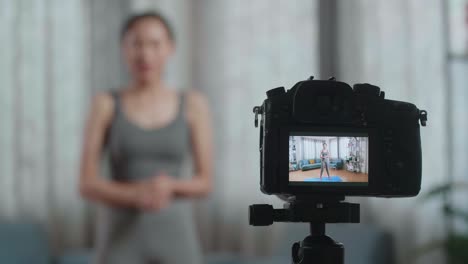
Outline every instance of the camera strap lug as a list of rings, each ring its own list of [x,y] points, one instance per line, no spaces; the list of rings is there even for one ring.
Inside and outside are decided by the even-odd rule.
[[[419,113],[419,118],[422,126],[426,126],[427,120],[427,111],[425,110],[420,110]]]
[[[255,106],[253,109],[253,111],[255,115],[255,119],[254,123],[255,127],[258,127],[258,115],[263,113],[262,107],[260,106]]]

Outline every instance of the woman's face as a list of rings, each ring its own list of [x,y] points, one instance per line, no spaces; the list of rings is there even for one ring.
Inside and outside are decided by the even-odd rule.
[[[140,83],[147,83],[159,79],[169,58],[173,54],[174,48],[173,43],[169,36],[167,31],[163,24],[158,20],[153,18],[146,18],[136,22],[125,34],[122,43],[122,49],[123,55],[130,73],[133,79]]]
[[[327,144],[323,144],[323,149],[327,149]]]

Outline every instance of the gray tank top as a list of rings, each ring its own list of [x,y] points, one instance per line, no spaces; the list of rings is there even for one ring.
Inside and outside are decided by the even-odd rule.
[[[122,107],[121,99],[119,93],[113,93],[115,104],[115,109],[114,118],[109,131],[109,145],[112,178],[116,180],[127,181],[138,180],[153,176],[161,172],[164,172],[175,177],[180,177],[180,171],[184,158],[188,152],[190,144],[187,124],[184,119],[184,113],[185,97],[182,93],[179,99],[179,106],[178,113],[175,119],[165,126],[157,129],[149,129],[143,128],[128,119]]]
[[[191,203],[187,200],[178,199],[173,201],[169,207],[157,212],[145,212],[134,209],[108,207],[102,208],[98,222],[96,253],[95,263],[103,264],[110,263],[115,264],[126,263],[145,264],[150,263],[167,264],[202,263],[201,252],[197,238]],[[114,118],[108,131],[107,144],[110,160],[111,179],[118,181],[138,181],[164,172],[172,177],[180,178],[185,157],[190,148],[189,131],[184,115],[185,95],[181,94],[177,117],[166,126],[156,129],[146,129],[139,126],[127,118],[123,109],[119,93],[112,93],[115,104]]]

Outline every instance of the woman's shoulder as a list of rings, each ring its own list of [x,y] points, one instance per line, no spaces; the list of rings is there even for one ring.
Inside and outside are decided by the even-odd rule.
[[[208,101],[206,97],[201,91],[194,89],[190,89],[184,92],[183,92],[186,97],[186,103],[189,111],[193,111],[197,112],[202,111],[208,111]]]
[[[189,123],[195,123],[204,121],[207,117],[209,119],[210,113],[208,101],[204,94],[200,91],[193,89],[188,90],[183,92],[185,97],[186,109],[186,116]]]
[[[100,91],[95,94],[92,99],[91,108],[91,114],[99,117],[102,119],[109,120],[112,118],[114,110],[115,105],[114,98],[112,92],[104,91]]]
[[[194,89],[190,89],[183,92],[183,94],[187,97],[187,101],[190,103],[198,105],[203,104],[207,104],[207,100],[205,95],[201,91]]]

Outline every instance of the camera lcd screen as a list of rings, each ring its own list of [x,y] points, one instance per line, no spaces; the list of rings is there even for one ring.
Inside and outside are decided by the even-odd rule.
[[[363,133],[350,135],[338,134],[329,135],[292,132],[289,137],[289,181],[290,185],[330,186],[368,186],[369,143],[368,135]]]

